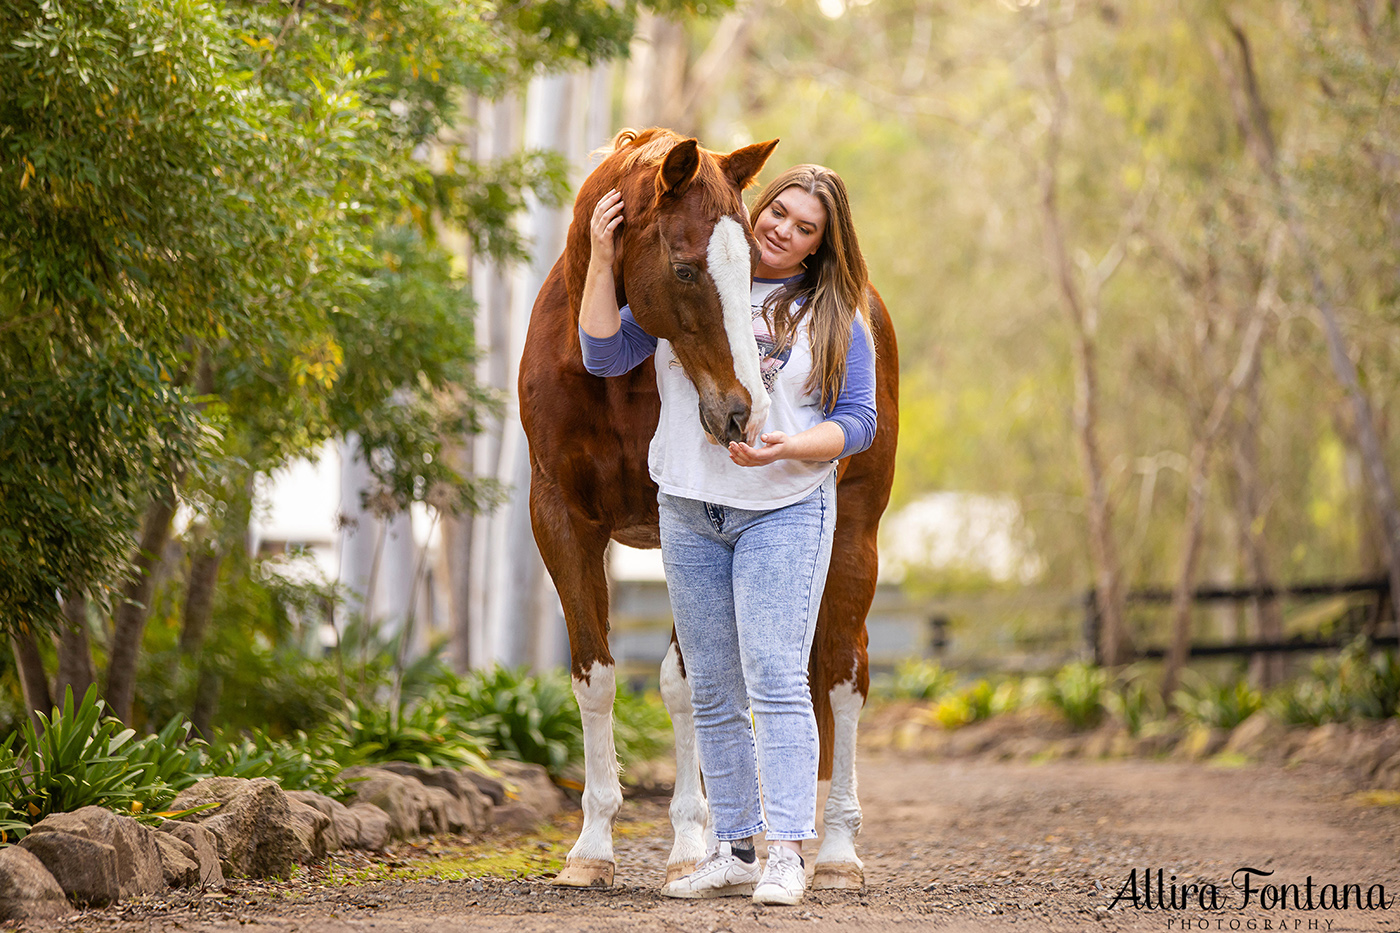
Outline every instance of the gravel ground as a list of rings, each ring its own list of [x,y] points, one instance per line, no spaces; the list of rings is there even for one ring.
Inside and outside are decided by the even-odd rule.
[[[851,930],[1029,931],[1246,930],[1400,931],[1400,801],[1394,794],[1358,794],[1333,771],[1255,766],[1229,768],[1156,761],[1063,761],[1035,764],[914,758],[884,752],[863,757],[860,768],[867,888],[861,892],[814,892],[797,908],[758,908],[741,899],[683,903],[658,897],[669,840],[663,798],[628,800],[618,834],[618,884],[606,891],[555,890],[537,876],[453,880],[425,877],[443,863],[452,842],[402,847],[373,867],[360,855],[281,884],[238,882],[222,891],[126,904],[24,929],[288,933],[295,931],[420,933],[636,930],[675,933],[814,930],[837,924]],[[537,850],[540,863],[566,850],[579,821],[577,814],[563,819],[553,836],[488,840],[502,849]],[[1349,888],[1350,909],[1318,904],[1326,885],[1358,885],[1363,898],[1383,884],[1386,908],[1359,909]],[[1184,910],[1157,901],[1158,870],[1167,899],[1188,884],[1217,887],[1219,909],[1203,909],[1194,890]],[[1259,893],[1263,884],[1296,885],[1301,902],[1269,903],[1281,888]],[[1230,880],[1246,867],[1273,875],[1251,875],[1251,903]],[[385,863],[412,879],[347,883],[347,879],[385,873]],[[1135,870],[1139,897],[1135,907],[1126,887]]]

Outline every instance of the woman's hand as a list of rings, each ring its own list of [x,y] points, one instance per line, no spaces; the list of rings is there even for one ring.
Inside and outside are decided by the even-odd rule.
[[[616,231],[623,221],[621,194],[615,188],[603,196],[596,205],[590,223],[590,235],[592,250],[585,280],[578,324],[589,336],[600,339],[611,338],[622,326],[617,302],[614,275],[614,263],[616,255]]]
[[[836,459],[842,452],[845,446],[845,432],[839,424],[829,421],[824,421],[812,427],[793,435],[776,431],[764,433],[759,437],[765,446],[756,449],[742,442],[730,443],[728,450],[732,462],[739,466],[752,467],[767,465],[782,459],[828,461]]]
[[[623,221],[623,205],[621,193],[613,188],[599,200],[592,215],[590,226],[591,244],[591,262],[596,262],[611,271],[616,255],[616,233]]]
[[[759,438],[765,446],[756,449],[743,442],[731,442],[728,449],[732,462],[738,465],[747,467],[764,466],[789,456],[787,448],[790,439],[784,432],[769,432],[762,434]]]

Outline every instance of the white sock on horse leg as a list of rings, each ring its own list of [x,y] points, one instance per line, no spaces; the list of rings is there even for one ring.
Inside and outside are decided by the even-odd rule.
[[[614,820],[621,806],[622,796],[614,737],[612,716],[616,692],[615,666],[595,662],[585,678],[573,677],[573,690],[579,704],[584,732],[585,760],[585,787],[582,803],[584,823],[580,836],[569,854],[569,859],[588,859],[610,862],[614,860],[612,836]]]
[[[706,852],[705,832],[708,816],[708,808],[703,794],[696,743],[693,708],[689,684],[683,675],[677,647],[671,644],[661,666],[660,683],[662,697],[672,721],[675,737],[676,777],[670,808],[674,837],[673,847],[668,862],[668,880],[672,880],[669,866],[682,866],[688,871]]]
[[[817,857],[817,864],[849,864],[858,868],[863,865],[856,853],[855,838],[860,832],[862,815],[858,798],[855,761],[858,718],[864,701],[853,680],[835,685],[829,692],[834,721],[834,737],[832,777],[824,811],[824,838]]]

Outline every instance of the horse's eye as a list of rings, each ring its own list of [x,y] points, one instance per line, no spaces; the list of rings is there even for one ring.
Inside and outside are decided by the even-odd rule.
[[[673,265],[673,269],[677,278],[683,282],[693,282],[696,277],[696,273],[693,267],[683,264],[678,264]]]

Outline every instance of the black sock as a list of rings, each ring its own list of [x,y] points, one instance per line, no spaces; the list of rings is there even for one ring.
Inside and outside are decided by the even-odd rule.
[[[729,842],[731,853],[744,862],[750,864],[754,863],[756,859],[756,852],[752,837],[748,837],[740,840],[733,840]]]

